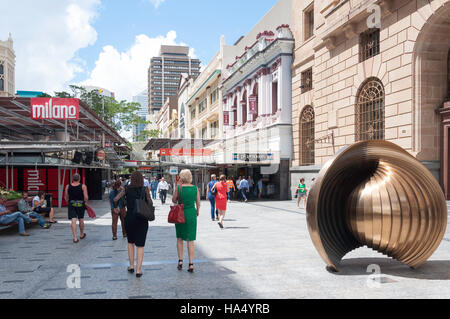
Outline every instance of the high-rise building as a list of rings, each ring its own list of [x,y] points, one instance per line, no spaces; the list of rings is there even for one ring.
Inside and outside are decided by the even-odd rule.
[[[15,53],[13,47],[13,41],[10,34],[7,41],[0,41],[0,97],[13,97],[15,90]]]
[[[146,89],[136,96],[133,96],[132,101],[140,104],[141,106],[137,113],[141,119],[145,121],[147,120],[148,110],[148,93]],[[142,140],[141,134],[146,128],[146,124],[139,124],[134,126],[133,131],[133,141],[136,142]]]
[[[149,113],[158,112],[162,107],[167,99],[168,97],[177,96],[178,87],[181,74],[184,73],[196,77],[200,74],[200,60],[196,59],[192,59],[189,55],[189,47],[183,46],[168,46],[165,45],[161,46],[159,56],[151,59],[150,67],[148,71],[148,102]]]

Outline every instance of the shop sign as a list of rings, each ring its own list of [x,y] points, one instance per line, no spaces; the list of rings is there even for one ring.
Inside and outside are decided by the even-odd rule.
[[[178,175],[178,167],[170,167],[169,174],[172,175]]]
[[[24,189],[30,192],[37,192],[41,190],[45,190],[46,188],[46,170],[44,169],[25,169],[24,172]]]
[[[70,98],[31,98],[31,118],[39,120],[45,119],[60,120],[79,120],[79,100]]]
[[[252,114],[257,114],[258,112],[257,97],[254,95],[250,95],[249,98],[249,113]]]
[[[150,171],[154,168],[145,166],[144,167],[140,167],[139,170],[140,171]]]
[[[250,162],[258,162],[273,161],[274,159],[274,155],[270,153],[263,154],[261,153],[234,153],[233,156],[233,160],[235,161]]]
[[[229,111],[224,111],[224,126],[229,126],[230,121],[228,120],[230,120]]]
[[[106,159],[106,154],[104,150],[101,150],[97,151],[97,159],[100,161],[102,161]]]
[[[212,152],[210,149],[160,149],[160,156],[211,156]]]

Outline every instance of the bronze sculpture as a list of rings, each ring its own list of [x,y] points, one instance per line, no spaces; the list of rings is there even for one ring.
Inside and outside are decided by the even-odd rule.
[[[310,191],[307,206],[307,221],[311,239],[322,258],[332,270],[337,271],[341,260],[347,253],[364,245],[408,265],[413,268],[417,268],[427,260],[439,246],[445,234],[447,223],[447,208],[445,198],[440,186],[429,170],[402,148],[392,143],[384,141],[363,141],[343,149],[325,164]]]

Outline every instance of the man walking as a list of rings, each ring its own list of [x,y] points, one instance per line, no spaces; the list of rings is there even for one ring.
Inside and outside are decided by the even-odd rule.
[[[157,189],[158,187],[159,181],[158,183],[157,177],[154,177],[153,181],[151,183],[151,189],[153,200],[156,200]]]
[[[230,177],[226,182],[227,186],[227,190],[228,202],[230,202],[232,197],[233,191],[234,193],[236,189],[234,185],[233,178],[234,177]]]
[[[161,201],[163,205],[165,204],[167,196],[167,193],[169,189],[169,184],[166,182],[164,177],[162,177],[161,180],[158,185],[157,189],[157,193],[161,194],[160,195]]]
[[[248,176],[248,181],[249,189],[248,193],[249,191],[249,197],[253,196],[254,186],[254,182],[251,176]]]
[[[246,191],[247,193],[249,189],[249,185],[248,182],[244,177],[240,182],[238,188],[239,189],[243,200],[246,202],[248,201],[246,195]]]

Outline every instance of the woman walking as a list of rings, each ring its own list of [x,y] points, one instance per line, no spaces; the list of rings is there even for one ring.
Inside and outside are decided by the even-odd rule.
[[[211,181],[208,183],[207,188],[208,200],[210,201],[211,209],[211,218],[213,222],[216,220],[219,220],[218,215],[218,211],[215,206],[215,194],[213,194],[213,187],[216,183],[217,182],[215,173],[212,175],[211,176]]]
[[[184,204],[185,224],[176,224],[177,247],[177,251],[179,259],[178,266],[178,270],[182,270],[183,264],[183,257],[184,241],[187,242],[189,261],[189,272],[194,272],[194,266],[193,262],[194,258],[194,242],[196,241],[197,225],[197,217],[199,216],[200,206],[200,193],[196,186],[192,185],[192,173],[188,170],[184,170],[179,173],[181,184],[177,188],[174,193],[172,200],[174,204],[180,203]]]
[[[78,243],[79,241],[77,235],[76,223],[78,218],[79,223],[80,233],[80,238],[81,240],[85,238],[86,234],[84,231],[84,216],[86,209],[86,203],[88,200],[88,193],[86,185],[81,184],[81,178],[79,174],[74,174],[72,179],[72,183],[67,186],[65,192],[65,199],[68,204],[68,219],[71,220],[71,225],[73,237],[73,242]]]
[[[117,203],[114,203],[114,198],[121,192],[125,190],[122,186],[120,179],[113,184],[112,189],[109,194],[110,202],[111,206],[112,222],[112,227],[113,241],[117,240],[117,231],[118,221],[120,217],[122,229],[123,237],[126,238],[127,236],[125,229],[125,224],[124,220],[126,215],[126,210],[124,198],[121,198]]]
[[[128,240],[128,253],[130,266],[127,271],[130,273],[134,273],[135,255],[135,246],[137,251],[136,264],[136,277],[138,278],[142,277],[142,266],[144,255],[144,250],[149,224],[148,220],[138,217],[136,211],[136,199],[138,199],[145,194],[148,203],[152,206],[153,204],[148,188],[144,186],[144,179],[142,173],[136,171],[131,176],[131,182],[129,186],[113,199],[116,204],[125,196],[127,204],[127,212],[125,218],[125,228]]]
[[[214,186],[216,190],[215,203],[216,208],[219,210],[219,222],[218,224],[221,229],[223,229],[223,219],[224,219],[227,207],[227,194],[228,186],[226,182],[226,177],[225,175],[221,175],[218,182]]]
[[[297,202],[298,208],[300,208],[300,203],[303,198],[304,209],[305,207],[306,209],[307,188],[306,190],[305,179],[303,178],[301,178],[297,188],[298,199]]]

